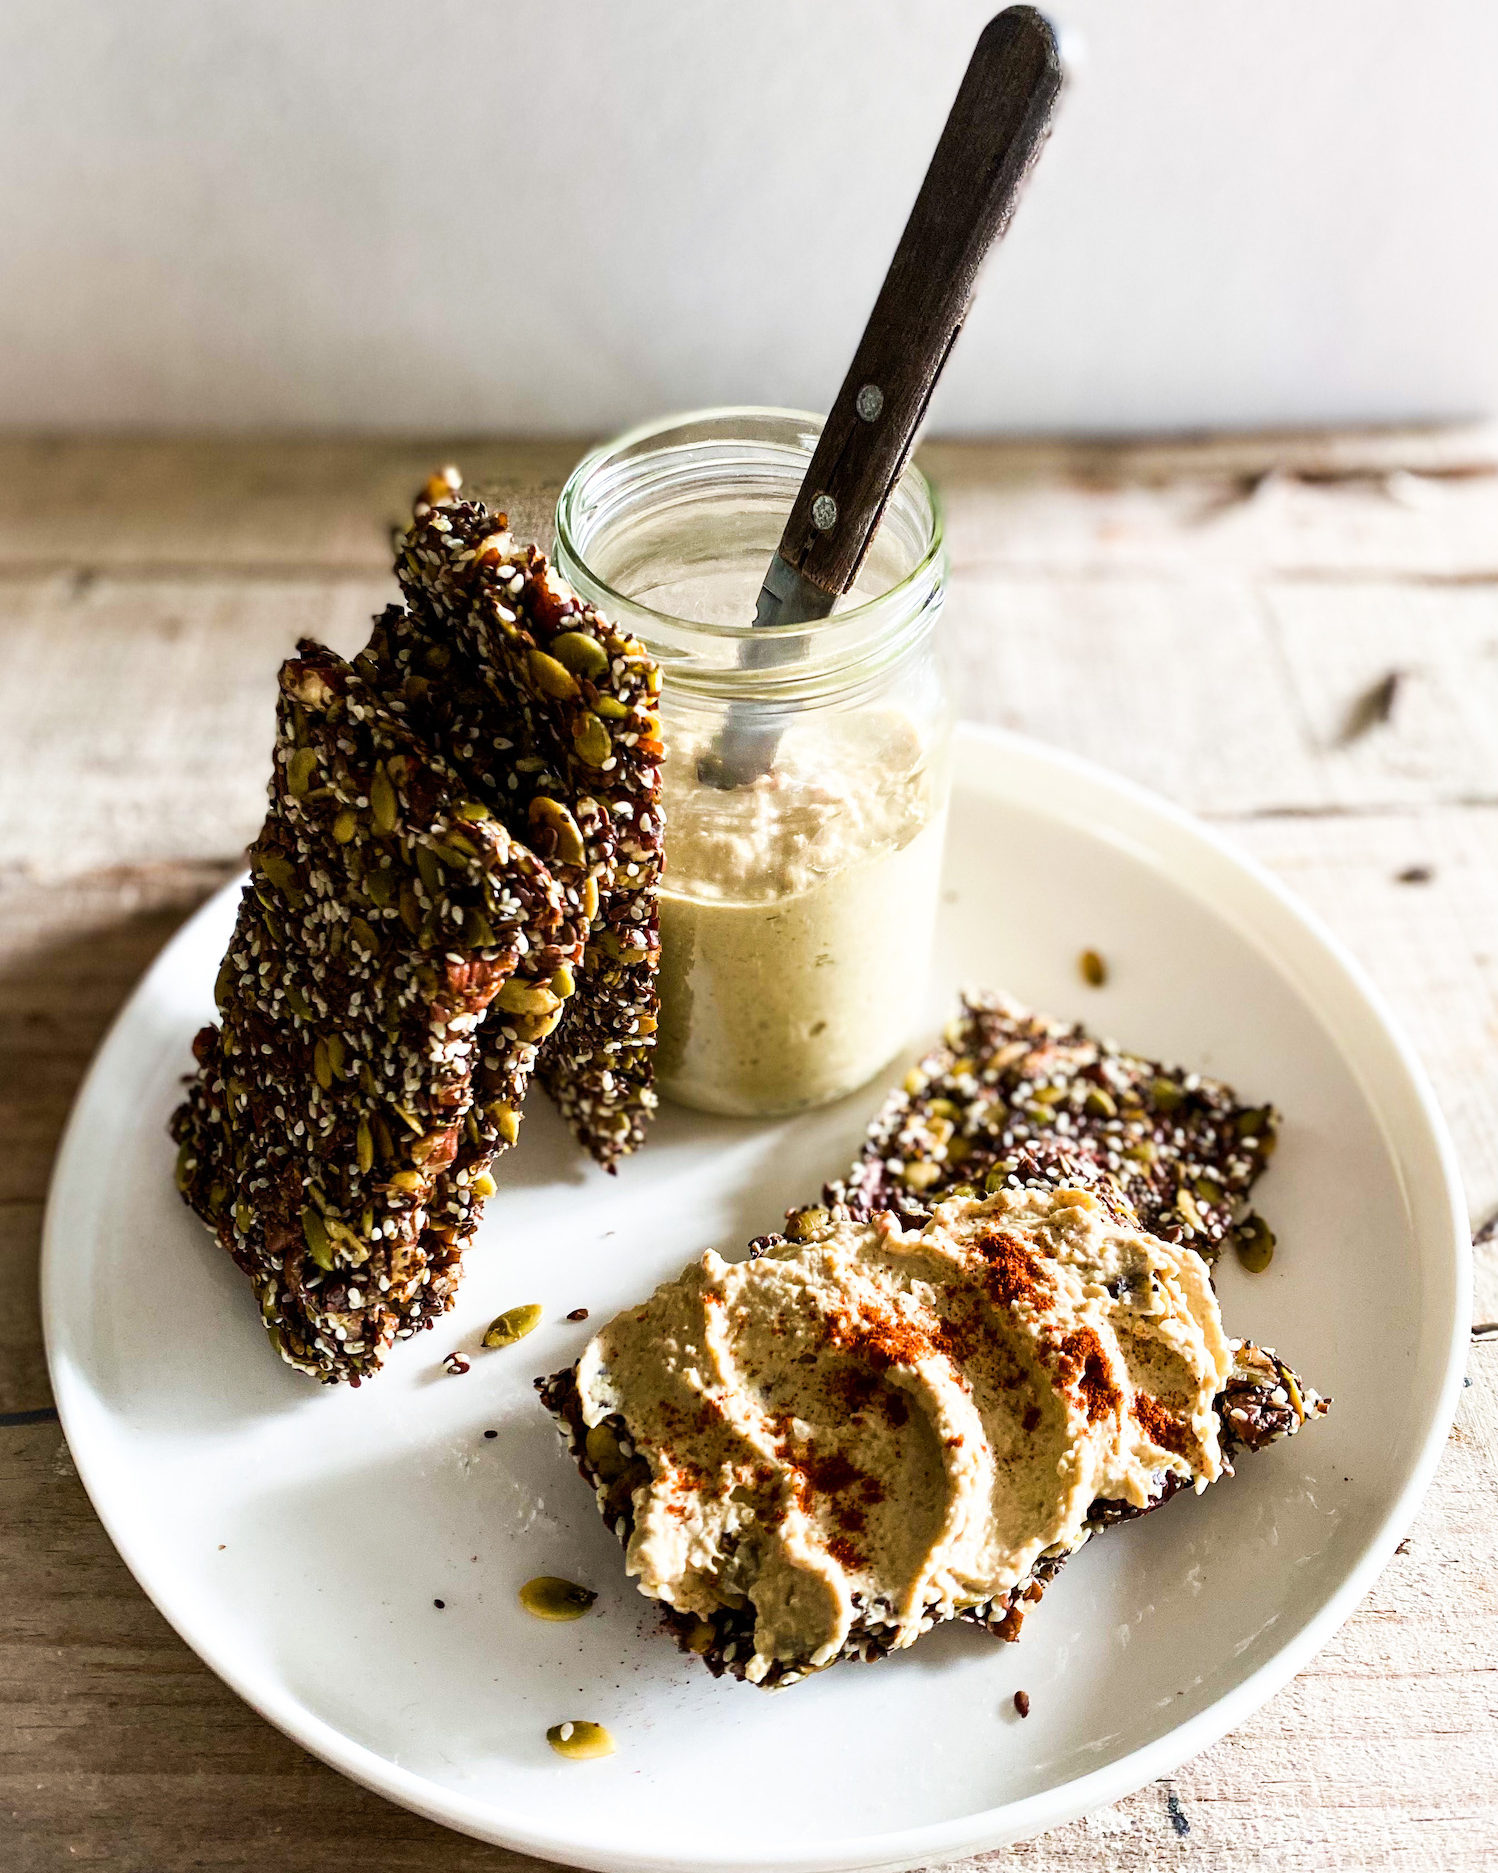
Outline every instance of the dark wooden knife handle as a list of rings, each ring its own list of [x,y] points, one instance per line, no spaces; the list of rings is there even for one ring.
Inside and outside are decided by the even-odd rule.
[[[980,36],[848,374],[835,401],[782,537],[780,555],[819,588],[835,596],[851,586],[908,455],[929,399],[966,315],[981,263],[1010,220],[1024,182],[1044,140],[1063,78],[1054,29],[1036,8],[1020,5],[999,12]]]

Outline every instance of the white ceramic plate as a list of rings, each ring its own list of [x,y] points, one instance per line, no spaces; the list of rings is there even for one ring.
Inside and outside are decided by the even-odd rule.
[[[1260,1197],[1282,1245],[1268,1273],[1248,1278],[1228,1256],[1219,1283],[1228,1328],[1275,1346],[1337,1402],[1327,1421],[1240,1466],[1238,1477],[1093,1544],[1065,1572],[1016,1647],[955,1627],[874,1668],[843,1666],[777,1696],[711,1678],[661,1636],[531,1391],[532,1377],[570,1362],[589,1330],[563,1317],[584,1304],[597,1324],[713,1243],[736,1249],[849,1160],[882,1085],[794,1124],[710,1121],[665,1109],[648,1148],[612,1181],[582,1162],[540,1099],[502,1173],[454,1311],[361,1390],[317,1388],[269,1354],[245,1281],[178,1202],[165,1127],[232,921],[237,885],[207,903],[156,962],[99,1053],[60,1153],[47,1220],[44,1300],[53,1384],[75,1461],[106,1527],[144,1588],[194,1649],[253,1706],[331,1765],[406,1806],[492,1842],[598,1869],[898,1868],[991,1847],[1117,1798],[1207,1745],[1282,1685],[1353,1609],[1410,1521],[1451,1419],[1469,1322],[1469,1242],[1454,1155],[1423,1076],[1354,963],[1268,878],[1180,812],[1088,766],[1007,736],[963,732],[931,1025],[965,983],[1007,988],[1047,1010],[1083,1017],[1129,1046],[1221,1076],[1285,1111],[1283,1138]],[[518,1584],[548,1571],[597,1587],[597,1609],[576,1625],[539,1625],[516,1607]],[[450,1378],[440,1363],[506,1306],[543,1302],[545,1324],[518,1348],[475,1356],[470,1375]],[[621,1745],[609,1761],[567,1764],[546,1747],[546,1726],[571,1716],[606,1722]],[[1110,961],[1107,988],[1085,988],[1074,959],[1091,945]]]

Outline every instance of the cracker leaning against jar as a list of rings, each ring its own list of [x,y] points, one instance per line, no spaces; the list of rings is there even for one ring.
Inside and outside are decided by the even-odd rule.
[[[489,1180],[486,1157],[455,1180],[445,1178],[466,1138],[474,1098],[475,1033],[501,998],[536,994],[580,960],[581,924],[549,868],[478,805],[443,758],[416,738],[382,689],[328,650],[306,642],[281,671],[271,808],[251,856],[251,876],[215,989],[221,1020],[196,1036],[197,1072],[173,1122],[183,1195],[252,1280],[270,1339],[288,1362],[326,1381],[359,1380],[376,1369],[393,1339],[409,1335],[448,1307]],[[528,1074],[520,1041],[508,1042],[508,1072]]]
[[[663,839],[658,717],[660,669],[642,646],[573,594],[537,548],[514,541],[504,516],[460,495],[455,470],[430,480],[398,549],[397,568],[408,609],[392,608],[380,619],[370,652],[401,679],[407,709],[447,751],[478,794],[565,877],[574,867],[587,899],[590,932],[575,993],[542,1051],[539,1075],[583,1145],[608,1169],[640,1145],[656,1099],[651,1087],[659,945],[656,899]]]

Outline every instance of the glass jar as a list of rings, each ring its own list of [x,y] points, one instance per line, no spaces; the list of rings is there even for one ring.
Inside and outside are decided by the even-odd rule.
[[[943,602],[947,567],[938,501],[920,471],[908,466],[895,489],[855,587],[825,621],[754,629],[756,598],[819,435],[819,418],[789,411],[732,409],[675,417],[635,430],[584,458],[565,485],[556,512],[556,565],[575,590],[647,645],[662,667],[665,829],[657,1083],[667,1098],[712,1113],[761,1116],[792,1113],[832,1101],[868,1081],[904,1047],[922,1010],[935,917],[950,775],[951,711],[933,636]]]

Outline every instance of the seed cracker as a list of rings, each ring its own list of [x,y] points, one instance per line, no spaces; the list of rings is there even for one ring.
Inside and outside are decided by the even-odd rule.
[[[1033,1013],[1003,995],[970,995],[939,1045],[914,1068],[871,1123],[860,1158],[845,1178],[826,1186],[823,1201],[859,1217],[890,1209],[905,1222],[923,1221],[935,1203],[962,1186],[980,1187],[995,1167],[1031,1142],[1051,1141],[1098,1165],[1114,1179],[1148,1232],[1196,1248],[1210,1264],[1236,1229],[1248,1223],[1240,1214],[1276,1143],[1278,1116],[1270,1105],[1246,1106],[1221,1082],[1130,1055],[1074,1026]]]
[[[1270,1349],[1234,1339],[1232,1370],[1214,1402],[1227,1473],[1235,1456],[1267,1448],[1325,1413],[1329,1405]],[[574,1366],[535,1382],[606,1522],[626,1547],[634,1528],[634,1491],[649,1478],[649,1464],[631,1443],[624,1418],[614,1415],[591,1429],[584,1423]],[[1108,1157],[1076,1132],[1039,1131],[984,1156],[983,1171],[988,1187],[1079,1185],[1095,1192],[1118,1222],[1135,1228],[1142,1222]],[[663,1608],[662,1622],[683,1650],[699,1655],[713,1675],[743,1678],[755,1648],[753,1605],[718,1609],[709,1620]],[[1004,1642],[1018,1641],[1026,1615],[1071,1556],[1066,1553],[1039,1556],[1027,1579],[988,1603],[963,1609],[956,1618],[983,1627]],[[1236,1169],[1244,1151],[1231,1090],[1211,1085],[1203,1105],[1218,1118],[1209,1126],[1196,1117],[1181,1129],[1202,1157],[1207,1173],[1225,1184],[1245,1175]],[[986,1015],[1025,1031],[1028,1052],[1038,1051],[1031,1038],[1059,1032],[1088,1065],[1085,1037],[996,1000],[967,1004],[956,1027],[967,1052],[993,1033],[979,1024]],[[876,1120],[870,1135],[904,1138],[904,1125],[888,1125],[895,1112],[905,1113],[927,1087],[949,1083],[964,1092],[969,1075],[949,1033],[947,1045],[921,1063],[919,1089],[895,1096]],[[1088,1513],[1086,1539],[1162,1506],[1183,1487],[1185,1478],[1165,1471],[1146,1505],[1099,1499]],[[865,1616],[855,1621],[839,1659],[872,1662],[889,1654],[889,1633]],[[956,1179],[940,1194],[934,1179],[920,1190],[920,1207],[907,1187],[890,1183],[906,1203],[901,1219],[919,1226],[942,1194],[954,1194],[963,1180]],[[813,1233],[827,1219],[826,1207],[810,1206],[788,1213],[784,1236],[795,1242]],[[826,1187],[825,1201],[848,1208],[850,1186],[866,1198],[871,1184],[855,1182],[867,1160],[862,1158],[847,1182]],[[1120,1088],[1163,1075],[1148,1062],[1127,1061],[1124,1080],[1109,1075],[1104,1084]],[[1135,1182],[1158,1213],[1182,1220],[1161,1201],[1162,1181],[1154,1178]],[[762,1684],[781,1689],[807,1673],[777,1662]],[[783,1238],[773,1234],[751,1242],[749,1253],[754,1258]],[[1186,1162],[1184,1147],[1170,1137],[1166,1145]],[[1182,1077],[1178,1083],[1188,1098],[1197,1091]],[[1048,1056],[1045,1071],[1056,1078],[1055,1057]],[[1131,1113],[1134,1100],[1119,1100],[1120,1109]],[[997,1038],[990,1052],[1014,1044]],[[918,1116],[911,1138],[924,1129]],[[1120,1058],[1100,1049],[1098,1058]]]
[[[403,674],[413,709],[422,713],[481,795],[553,864],[584,867],[592,917],[579,983],[560,1026],[541,1053],[540,1077],[585,1148],[608,1169],[640,1144],[657,1099],[651,1087],[659,948],[656,890],[661,868],[664,823],[660,797],[659,670],[643,648],[573,594],[535,546],[520,546],[482,502],[460,500],[454,470],[431,480],[400,546],[397,570],[408,605],[404,615],[387,614],[371,651]]]
[[[583,1419],[575,1365],[534,1383],[584,1481],[592,1488],[601,1514],[624,1548],[634,1531],[634,1492],[649,1481],[649,1463],[632,1443],[624,1417],[614,1414],[590,1429]],[[1294,1433],[1327,1410],[1327,1404],[1270,1351],[1232,1341],[1235,1362],[1226,1387],[1216,1400],[1224,1459],[1258,1450]],[[743,1679],[754,1652],[755,1608],[719,1608],[707,1619],[662,1606],[662,1623],[681,1649],[700,1656],[712,1675]],[[1026,1616],[1076,1550],[1038,1557],[1026,1579],[987,1603],[962,1609],[954,1618],[980,1626],[1005,1643],[1018,1642]],[[1100,1500],[1089,1510],[1084,1541],[1160,1507],[1187,1484],[1176,1472],[1163,1472],[1147,1504]],[[890,1632],[865,1614],[856,1619],[836,1662],[874,1662],[890,1653]],[[810,1673],[777,1660],[761,1682],[763,1689],[781,1689]]]
[[[584,918],[541,859],[512,837],[442,758],[412,735],[394,701],[331,652],[305,641],[281,670],[271,802],[216,990],[222,1023],[202,1029],[193,1047],[199,1068],[173,1124],[182,1193],[253,1281],[270,1336],[288,1362],[326,1381],[359,1380],[377,1368],[391,1341],[431,1323],[450,1303],[465,1246],[488,1188],[486,1156],[473,1154],[474,1032],[492,1009],[520,1028],[502,1062],[503,1099],[517,1101],[542,1029],[555,1020],[581,950]],[[437,1201],[442,1178],[461,1159],[468,1172]]]

